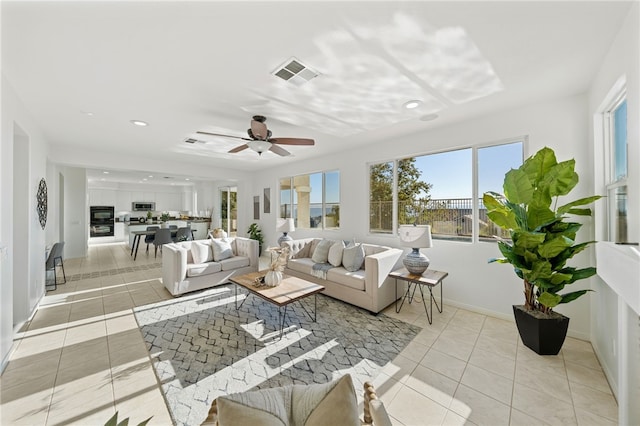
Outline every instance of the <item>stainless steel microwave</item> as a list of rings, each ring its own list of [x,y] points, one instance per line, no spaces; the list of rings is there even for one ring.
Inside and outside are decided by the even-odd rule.
[[[133,202],[132,205],[132,211],[155,211],[155,202]]]

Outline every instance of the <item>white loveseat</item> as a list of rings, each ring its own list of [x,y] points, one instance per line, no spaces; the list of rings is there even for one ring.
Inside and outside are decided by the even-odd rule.
[[[293,275],[324,286],[324,294],[368,310],[373,313],[378,313],[395,301],[395,281],[388,278],[388,274],[394,270],[399,259],[402,254],[402,250],[384,246],[363,243],[364,255],[364,261],[360,269],[352,272],[346,270],[343,266],[333,267],[326,272],[326,279],[317,277],[313,273],[313,249],[306,257],[297,257],[298,253],[310,243],[314,250],[320,239],[309,238],[289,241],[283,243],[289,247],[290,257],[287,263],[286,274]]]
[[[163,282],[165,286],[172,295],[177,296],[186,293],[226,283],[232,275],[241,275],[258,270],[258,241],[241,237],[223,239],[223,241],[228,242],[232,251],[231,256],[217,261],[214,260],[214,240],[209,239],[205,240],[187,241],[168,244],[164,245],[162,254]],[[202,256],[206,253],[207,259]],[[212,251],[206,252],[207,248]]]

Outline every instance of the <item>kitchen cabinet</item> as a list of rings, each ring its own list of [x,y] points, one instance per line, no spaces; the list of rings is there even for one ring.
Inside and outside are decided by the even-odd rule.
[[[125,234],[125,224],[120,222],[116,222],[114,228],[114,233],[115,241],[126,241]]]
[[[115,210],[118,211],[131,211],[132,207],[132,195],[131,191],[117,191],[116,197],[116,201]]]
[[[109,189],[89,189],[89,206],[116,206],[116,191]]]

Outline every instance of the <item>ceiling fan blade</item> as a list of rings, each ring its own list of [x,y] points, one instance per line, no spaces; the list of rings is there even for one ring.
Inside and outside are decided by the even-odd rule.
[[[243,144],[228,151],[228,153],[236,153],[248,148],[250,147],[246,144]]]
[[[251,139],[243,137],[236,136],[230,135],[219,134],[201,131],[197,131],[196,133],[205,135],[214,136],[224,137],[233,138],[250,141]]]
[[[265,140],[268,136],[268,130],[266,125],[264,122],[260,122],[254,119],[251,122],[251,130],[253,135],[258,139]]]
[[[281,156],[287,156],[291,155],[290,152],[289,152],[282,148],[274,144],[272,144],[269,150],[276,154],[280,155]]]
[[[312,139],[298,138],[273,138],[268,141],[274,144],[295,145],[303,145],[310,146],[315,144],[314,140]]]

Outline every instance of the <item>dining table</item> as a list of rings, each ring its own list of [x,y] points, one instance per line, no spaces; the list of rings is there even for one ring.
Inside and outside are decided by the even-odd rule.
[[[133,243],[131,249],[131,254],[134,258],[134,262],[136,260],[141,237],[149,235],[155,235],[157,230],[142,230],[138,231],[131,231],[130,233],[134,235]],[[172,230],[171,234],[172,238],[176,236],[177,232],[177,228],[176,230]],[[191,229],[192,239],[194,239],[194,231],[195,230]]]

